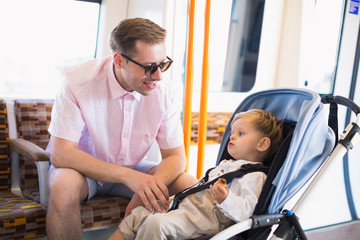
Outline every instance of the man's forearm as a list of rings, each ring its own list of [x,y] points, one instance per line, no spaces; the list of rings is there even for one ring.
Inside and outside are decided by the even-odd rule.
[[[196,178],[184,173],[186,165],[186,159],[183,146],[177,148],[168,150],[161,150],[163,159],[158,166],[154,175],[156,175],[169,189],[170,194],[173,194],[183,189],[192,185],[197,181]]]
[[[174,157],[175,158],[167,158],[162,160],[158,166],[154,175],[158,177],[166,186],[169,186],[180,174],[184,172],[185,168],[182,163],[182,160],[178,158]]]
[[[124,183],[127,178],[126,174],[129,174],[130,169],[100,160],[87,153],[76,148],[67,146],[55,145],[55,149],[52,153],[52,163],[55,167],[60,168],[71,168],[76,170],[88,177],[97,180],[105,182],[115,182]]]

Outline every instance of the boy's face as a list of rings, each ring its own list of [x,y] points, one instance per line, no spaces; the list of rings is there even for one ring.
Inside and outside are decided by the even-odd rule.
[[[230,155],[236,160],[244,160],[257,162],[262,160],[258,156],[260,148],[261,142],[263,138],[263,134],[256,129],[252,124],[250,119],[246,117],[242,117],[235,121],[232,125],[232,129],[229,143],[227,148]]]
[[[127,91],[136,91],[143,95],[149,95],[153,90],[157,88],[157,85],[162,78],[162,74],[159,68],[156,72],[149,77],[145,75],[145,70],[141,67],[137,65],[123,57],[122,57],[120,53],[116,53],[114,60],[115,66],[123,73],[117,74],[117,78],[121,86]],[[130,57],[135,61],[145,66],[153,64],[158,64],[167,61],[165,43],[153,44],[149,44],[139,41],[136,42],[137,55]]]

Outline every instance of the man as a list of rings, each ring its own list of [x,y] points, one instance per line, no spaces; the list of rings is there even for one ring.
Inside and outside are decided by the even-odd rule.
[[[123,20],[112,32],[109,42],[114,54],[109,58],[92,60],[78,65],[65,68],[64,75],[64,82],[56,98],[52,114],[52,121],[49,128],[51,139],[48,149],[51,155],[52,166],[49,172],[49,186],[50,192],[47,219],[47,234],[49,239],[81,239],[80,202],[91,198],[96,195],[118,195],[132,198],[126,211],[127,216],[135,206],[144,205],[147,209],[161,212],[161,207],[168,208],[168,196],[193,184],[192,178],[182,178],[186,163],[183,145],[183,139],[178,104],[165,85],[160,83],[164,72],[171,66],[172,60],[166,56],[165,38],[166,34],[165,30],[149,20],[139,18]],[[144,158],[155,139],[160,147],[162,159],[159,165]]]

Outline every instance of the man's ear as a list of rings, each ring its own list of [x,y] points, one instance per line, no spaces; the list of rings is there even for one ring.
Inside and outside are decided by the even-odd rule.
[[[120,53],[119,52],[115,52],[113,55],[113,62],[115,67],[118,68],[122,68],[122,57]]]
[[[263,137],[260,141],[257,148],[258,151],[263,152],[269,149],[269,148],[271,144],[271,140],[267,137]]]

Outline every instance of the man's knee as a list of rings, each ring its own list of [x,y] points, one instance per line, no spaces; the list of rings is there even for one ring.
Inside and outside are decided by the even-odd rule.
[[[67,205],[78,204],[87,196],[88,188],[87,182],[85,177],[80,173],[75,170],[71,169],[63,168],[55,168],[57,169],[52,169],[49,173],[48,181],[49,193],[50,194],[49,199],[51,203],[57,205],[58,208],[62,206],[65,208],[70,206]]]

